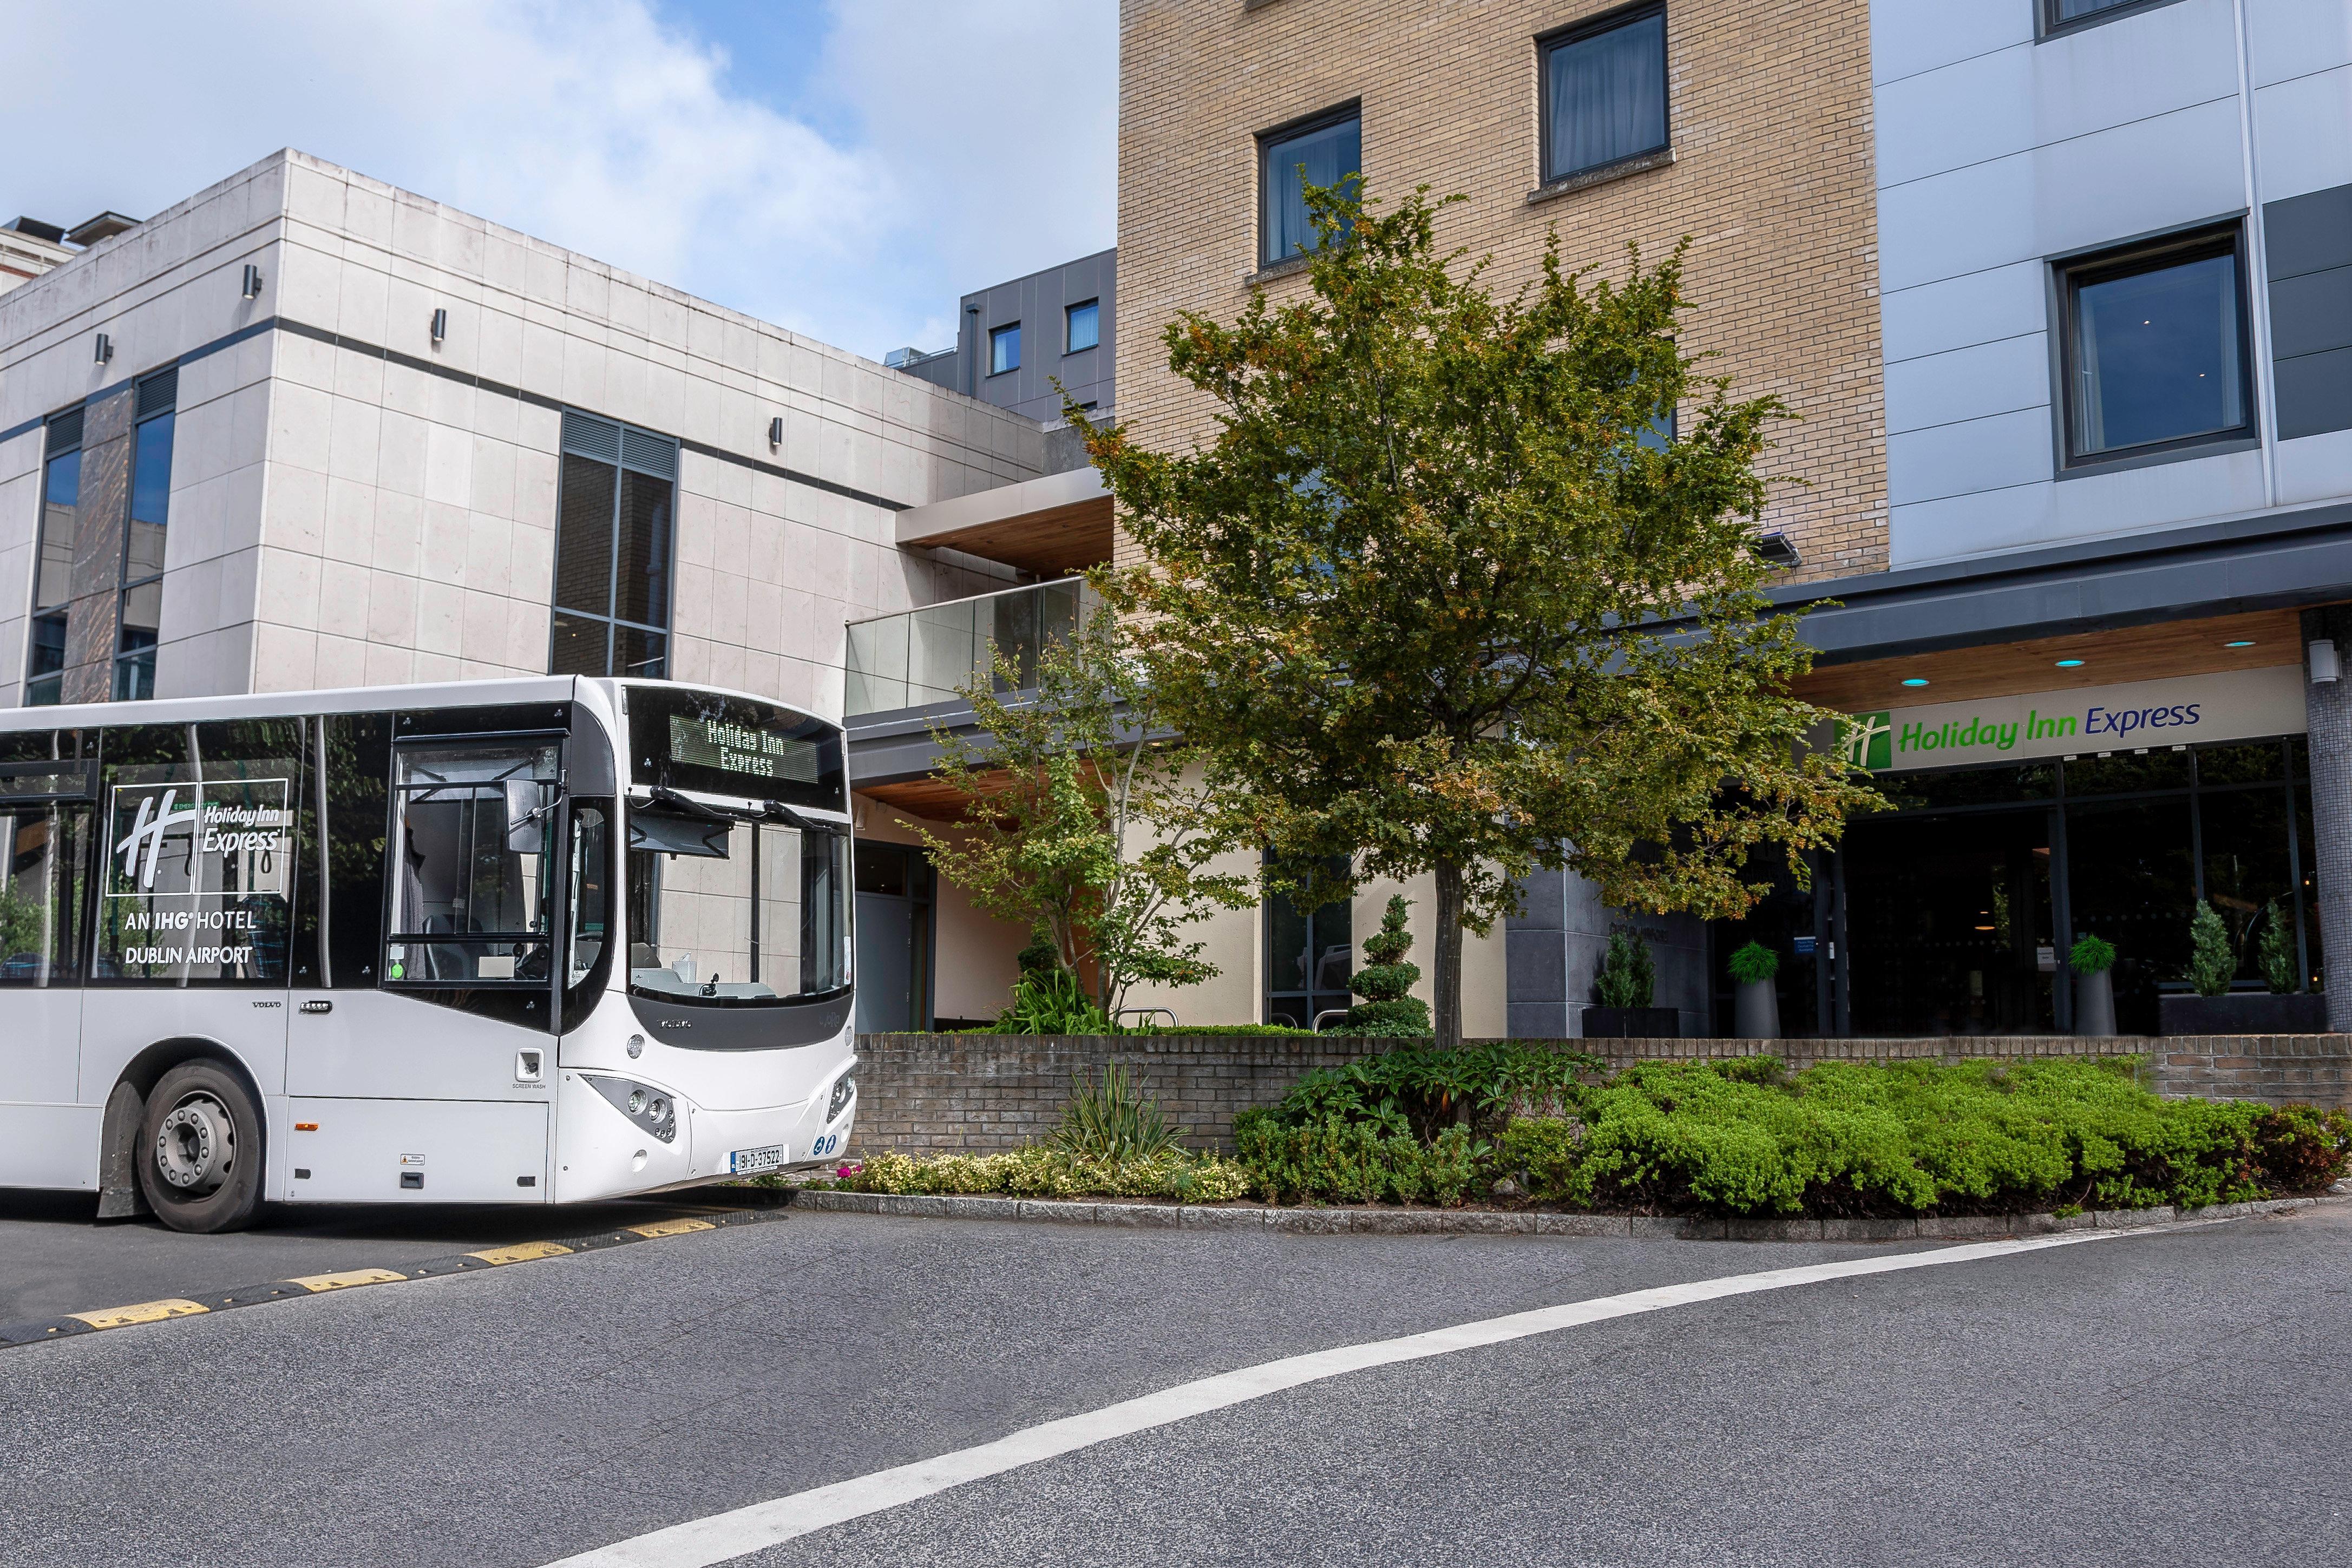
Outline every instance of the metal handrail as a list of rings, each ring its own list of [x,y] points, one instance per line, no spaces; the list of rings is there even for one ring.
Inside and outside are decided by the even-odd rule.
[[[1349,1009],[1342,1008],[1325,1009],[1315,1014],[1310,1024],[1310,1031],[1318,1033],[1323,1032],[1323,1023],[1325,1019],[1336,1017],[1344,1019]]]
[[[1130,1015],[1149,1016],[1154,1014],[1165,1015],[1170,1027],[1180,1027],[1180,1021],[1171,1009],[1155,1006],[1151,1007],[1129,1007],[1114,1009],[1112,1016],[1114,1023]]]

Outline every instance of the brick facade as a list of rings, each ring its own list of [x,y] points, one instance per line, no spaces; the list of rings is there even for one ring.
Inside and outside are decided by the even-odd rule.
[[[1230,1146],[1232,1120],[1240,1110],[1275,1103],[1307,1071],[1377,1053],[1392,1042],[1341,1037],[1227,1036],[1077,1037],[986,1035],[867,1035],[860,1038],[859,1110],[851,1153],[884,1150],[986,1153],[1011,1149],[1045,1137],[1057,1123],[1074,1078],[1096,1079],[1111,1061],[1126,1065],[1192,1147]],[[1641,1060],[1721,1060],[1761,1053],[1778,1054],[1795,1071],[1822,1061],[1961,1061],[2141,1056],[2151,1085],[2164,1093],[2352,1108],[2352,1035],[2125,1040],[2063,1037],[1941,1037],[1918,1039],[1568,1040],[1552,1043],[1604,1056],[1612,1071]]]
[[[1612,7],[1618,0],[1122,0],[1119,191],[1119,411],[1148,445],[1171,449],[1209,431],[1209,403],[1169,374],[1160,332],[1180,307],[1230,319],[1245,305],[1256,260],[1256,133],[1325,108],[1360,99],[1367,193],[1392,196],[1419,183],[1469,197],[1441,218],[1440,241],[1495,256],[1492,281],[1506,293],[1533,276],[1548,228],[1558,226],[1566,261],[1622,274],[1628,240],[1654,259],[1688,235],[1689,348],[1721,355],[1707,369],[1734,376],[1736,395],[1778,393],[1801,420],[1780,427],[1764,471],[1806,483],[1778,487],[1765,522],[1797,543],[1807,578],[1884,569],[1888,552],[1867,16],[1860,3],[1759,5],[1739,0],[1671,0],[1667,7],[1671,163],[1531,202],[1539,179],[1537,37]],[[1294,276],[1265,285],[1276,298],[1306,287]]]

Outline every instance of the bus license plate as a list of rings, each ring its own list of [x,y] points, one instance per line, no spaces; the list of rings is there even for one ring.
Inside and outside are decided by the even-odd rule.
[[[755,1174],[777,1170],[785,1161],[786,1146],[780,1145],[751,1149],[733,1151],[730,1156],[730,1174],[740,1175]]]

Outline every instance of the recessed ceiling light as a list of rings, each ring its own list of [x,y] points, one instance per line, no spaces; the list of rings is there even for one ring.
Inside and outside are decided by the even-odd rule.
[[[2234,649],[2250,647],[2256,644],[2253,639],[2226,641],[2223,647]]]
[[[1902,680],[1901,685],[1906,687],[1923,687],[1930,684],[1927,679],[1919,677],[1912,677]]]
[[[2082,666],[2084,663],[2084,659],[2076,658],[2065,658],[2055,661],[2056,666],[2062,668],[2074,668]]]

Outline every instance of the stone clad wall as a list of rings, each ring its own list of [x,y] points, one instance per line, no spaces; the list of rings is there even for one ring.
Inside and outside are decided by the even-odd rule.
[[[859,1111],[852,1153],[885,1150],[986,1153],[1010,1149],[1046,1136],[1057,1122],[1074,1075],[1091,1080],[1114,1061],[1128,1067],[1193,1147],[1230,1146],[1233,1117],[1242,1109],[1275,1103],[1307,1071],[1373,1054],[1393,1042],[1340,1037],[1223,1036],[1092,1037],[980,1035],[868,1035],[860,1037]],[[2352,1034],[2104,1040],[2069,1037],[1956,1037],[1802,1040],[1658,1040],[1532,1041],[1591,1051],[1615,1070],[1642,1060],[1719,1060],[1769,1052],[1798,1071],[1822,1061],[1961,1061],[2138,1056],[2159,1092],[2352,1108]]]

